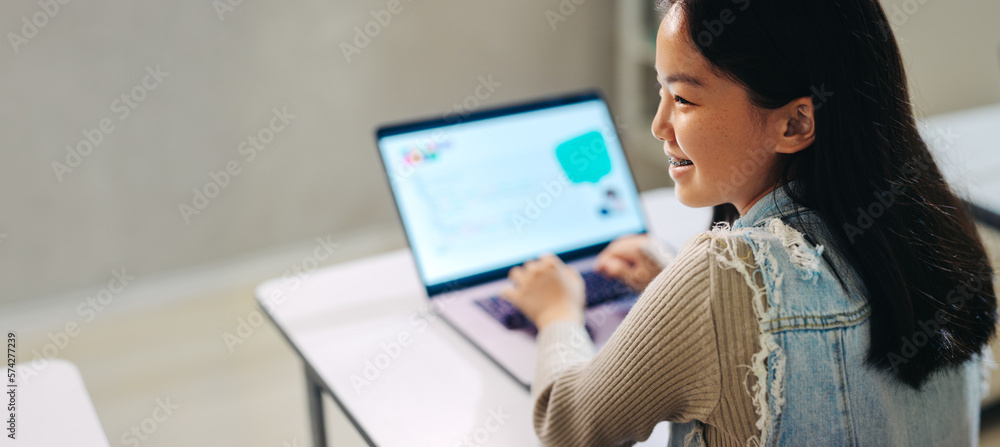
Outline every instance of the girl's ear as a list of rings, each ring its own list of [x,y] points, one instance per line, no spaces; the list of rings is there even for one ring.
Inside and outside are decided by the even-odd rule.
[[[811,97],[804,97],[793,100],[785,106],[777,110],[773,116],[778,120],[779,130],[781,134],[775,147],[775,152],[787,154],[795,153],[809,147],[815,141],[815,132],[814,105]]]

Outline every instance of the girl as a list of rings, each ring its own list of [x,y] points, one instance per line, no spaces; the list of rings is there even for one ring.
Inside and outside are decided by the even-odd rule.
[[[547,445],[622,445],[645,440],[659,421],[671,421],[671,445],[975,445],[978,439],[981,353],[993,333],[997,317],[992,272],[975,227],[962,202],[949,190],[917,130],[900,55],[885,14],[877,0],[665,0],[660,6],[666,13],[658,31],[655,62],[662,98],[651,130],[663,143],[680,201],[691,207],[733,204],[740,218],[689,240],[669,266],[660,265],[641,235],[615,241],[598,257],[596,270],[632,283],[643,295],[606,345],[596,354],[583,326],[583,283],[578,273],[550,255],[511,269],[504,295],[537,324],[539,355],[533,389],[535,431]]]

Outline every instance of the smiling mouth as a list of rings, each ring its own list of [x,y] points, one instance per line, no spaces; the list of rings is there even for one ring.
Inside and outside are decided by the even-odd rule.
[[[693,165],[692,161],[686,159],[682,159],[673,157],[669,157],[668,162],[671,166],[684,166]]]

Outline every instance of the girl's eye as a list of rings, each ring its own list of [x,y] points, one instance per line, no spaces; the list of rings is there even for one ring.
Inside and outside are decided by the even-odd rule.
[[[675,102],[676,102],[683,105],[692,105],[694,104],[690,102],[678,95],[675,95],[674,98]]]

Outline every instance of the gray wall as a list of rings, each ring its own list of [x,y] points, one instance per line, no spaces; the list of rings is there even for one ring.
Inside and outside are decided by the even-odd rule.
[[[881,0],[896,34],[906,67],[913,99],[918,115],[927,115],[1000,102],[1000,0]]]
[[[42,10],[34,0],[0,2],[0,29],[8,38],[0,51],[0,303],[43,296],[107,281],[114,267],[139,275],[228,258],[343,230],[394,222],[395,216],[373,147],[372,130],[378,123],[444,112],[473,93],[482,75],[502,84],[482,103],[490,105],[593,86],[610,93],[614,59],[614,3],[588,0],[553,31],[544,12],[557,7],[557,0],[485,1],[402,1],[402,10],[348,63],[340,46],[371,20],[370,11],[384,9],[389,1],[308,0],[288,2],[244,1],[221,18],[209,0],[139,1],[71,1],[14,52],[7,32],[22,33],[22,20]],[[1000,101],[1000,2],[981,0],[908,0],[919,7],[897,26],[920,112],[933,113]],[[185,223],[178,206],[192,203],[194,192],[231,161],[242,171],[198,214]],[[98,129],[103,119],[115,127],[93,151],[59,181],[51,163],[66,163],[66,147],[84,140],[83,129]],[[267,127],[274,108],[285,108],[296,117],[251,161],[237,149],[243,140]],[[117,98],[134,90],[146,99],[125,117]],[[152,91],[141,87],[148,66],[169,73]],[[890,10],[907,2],[884,0]]]
[[[245,1],[220,19],[211,2],[202,0],[139,1],[70,1],[15,54],[10,45],[0,45],[0,126],[3,160],[0,164],[0,250],[0,303],[41,296],[109,280],[111,269],[125,267],[134,275],[219,259],[376,223],[393,222],[395,216],[374,147],[373,128],[381,122],[441,114],[474,93],[481,76],[502,84],[482,103],[489,105],[593,86],[608,90],[611,84],[614,6],[609,2],[589,1],[553,31],[543,13],[556,2],[526,1],[401,1],[402,10],[348,63],[339,44],[354,40],[354,28],[373,20],[369,12],[386,8],[389,1],[310,0],[289,2]],[[107,118],[115,127],[81,164],[58,180],[50,163],[66,159],[66,148],[84,138],[81,130],[96,128]],[[186,224],[178,205],[193,202],[195,188],[210,182],[209,172],[223,170],[229,161],[239,164],[240,174]],[[237,150],[240,142],[268,125],[274,108],[285,108],[296,116],[252,162]],[[115,100],[142,83],[148,65],[170,74],[124,120]],[[34,0],[0,2],[0,31],[21,33],[21,18],[41,10]]]

